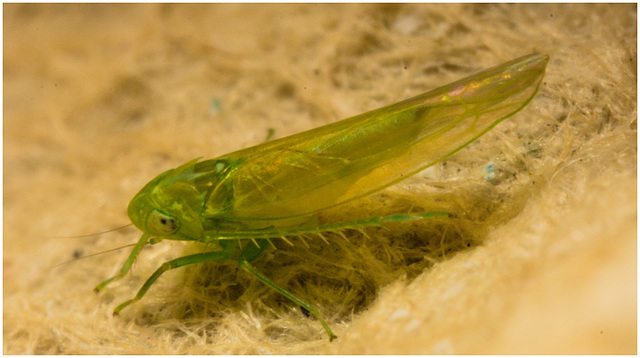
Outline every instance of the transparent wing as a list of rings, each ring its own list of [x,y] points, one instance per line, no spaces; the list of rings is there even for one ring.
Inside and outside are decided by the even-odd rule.
[[[206,204],[206,215],[224,221],[246,222],[253,220],[269,222],[277,227],[277,221],[290,222],[292,218],[309,216],[320,211],[370,194],[404,179],[460,150],[500,122],[522,109],[534,96],[541,82],[548,59],[547,55],[532,54],[506,63],[410,99],[315,129],[222,156],[236,164],[210,196]]]

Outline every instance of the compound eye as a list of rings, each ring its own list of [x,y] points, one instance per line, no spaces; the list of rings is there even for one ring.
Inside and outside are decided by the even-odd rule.
[[[147,222],[147,227],[151,235],[164,236],[171,235],[177,231],[179,223],[176,219],[170,216],[160,212],[154,209],[149,215]]]

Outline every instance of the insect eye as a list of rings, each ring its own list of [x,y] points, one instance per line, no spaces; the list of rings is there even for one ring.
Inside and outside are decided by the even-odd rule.
[[[180,223],[172,217],[158,211],[154,210],[150,214],[147,220],[147,227],[151,234],[161,236],[170,235],[176,232]]]

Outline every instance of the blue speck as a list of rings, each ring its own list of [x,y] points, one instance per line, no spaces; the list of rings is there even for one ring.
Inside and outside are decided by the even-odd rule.
[[[488,165],[484,167],[483,171],[484,175],[487,180],[493,180],[495,177],[495,165],[493,162],[489,162],[489,164]]]

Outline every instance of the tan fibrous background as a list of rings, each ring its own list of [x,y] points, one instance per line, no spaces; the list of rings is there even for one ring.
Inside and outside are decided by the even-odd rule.
[[[3,335],[4,353],[67,354],[206,353],[636,353],[637,349],[637,102],[637,5],[487,5],[483,4],[341,5],[33,5],[4,4],[4,147]],[[130,274],[98,295],[91,290],[121,266],[130,249],[75,260],[80,257],[134,243],[141,234],[132,227],[90,237],[69,237],[100,232],[127,224],[126,207],[131,197],[155,175],[197,157],[209,158],[316,127],[413,96],[533,51],[551,55],[545,78],[537,97],[520,112],[456,155],[375,196],[326,213],[342,220],[397,213],[447,209],[456,217],[390,225],[325,237],[290,238],[292,246],[281,240],[254,263],[267,276],[317,306],[339,337],[331,344],[317,321],[228,262],[194,266],[164,274],[141,301],[112,317],[113,307],[131,297],[161,262],[205,248],[167,241],[144,249]]]

